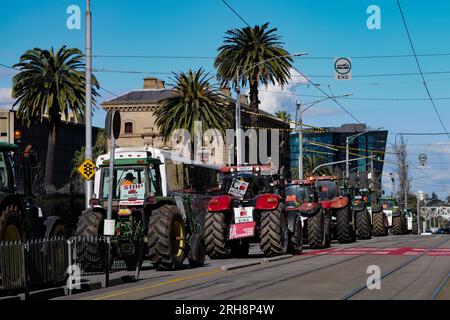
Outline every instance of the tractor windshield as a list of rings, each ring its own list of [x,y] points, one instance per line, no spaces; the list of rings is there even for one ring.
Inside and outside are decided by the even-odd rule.
[[[10,160],[6,157],[4,152],[0,152],[0,191],[7,192],[11,192],[10,178],[10,173],[11,173],[8,169],[8,165],[7,161],[9,161]]]
[[[113,190],[113,199],[127,200],[130,197],[141,200],[145,199],[145,191],[147,187],[147,172],[146,167],[119,167],[114,167]],[[110,177],[108,168],[104,168],[102,171],[101,192],[101,197],[105,199],[108,198],[109,192],[109,181]],[[156,192],[157,185],[155,185],[156,177],[156,173],[154,169],[150,170],[150,192]]]
[[[301,202],[313,202],[315,201],[314,196],[314,191],[311,185],[290,185],[286,187],[285,192],[286,197],[290,196],[294,196],[296,197],[296,201]]]
[[[383,208],[383,209],[392,210],[396,204],[395,203],[395,202],[390,199],[380,199],[380,202]]]
[[[330,200],[338,196],[338,190],[337,186],[335,182],[330,180],[319,180],[317,183],[319,201]]]

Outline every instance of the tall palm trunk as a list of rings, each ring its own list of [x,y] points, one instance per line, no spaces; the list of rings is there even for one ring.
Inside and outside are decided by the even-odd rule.
[[[55,122],[51,122],[50,125],[50,130],[49,132],[48,143],[46,161],[45,173],[44,184],[46,190],[49,190],[50,187],[53,186],[54,168],[54,156],[55,152],[56,140],[57,126]]]

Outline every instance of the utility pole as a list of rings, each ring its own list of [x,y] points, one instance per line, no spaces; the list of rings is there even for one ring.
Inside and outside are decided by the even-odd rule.
[[[405,208],[403,209],[407,210],[408,206],[408,179],[406,179],[405,184],[405,189],[404,193],[405,192],[404,198]]]
[[[237,144],[236,142],[237,156],[237,164],[238,166],[242,164],[242,159],[241,155],[242,151],[241,130],[241,107],[240,98],[239,71],[240,67],[239,66],[236,70],[236,105],[235,118],[236,126],[235,124],[236,130],[236,138]]]
[[[303,142],[302,121],[302,117],[301,104],[300,100],[297,100],[296,105],[297,103],[297,125],[299,132],[299,148],[298,169],[298,175],[300,180],[304,178],[303,175]]]
[[[373,158],[374,156],[372,151],[370,154],[370,163],[371,181],[371,187],[372,193],[371,191],[372,196],[372,200],[375,205],[377,204],[377,198],[376,193],[377,189],[376,185],[376,181],[374,178],[374,167]]]
[[[85,158],[88,159],[93,160],[92,151],[92,82],[91,78],[92,74],[92,35],[91,20],[92,18],[90,8],[90,0],[86,0],[85,31],[85,38],[86,46],[85,55],[86,73],[85,78],[86,82],[85,87],[85,152]],[[92,188],[92,181],[85,181],[85,205],[86,209],[89,208],[89,200],[93,193]]]
[[[346,167],[345,178],[346,184],[348,184],[349,178],[349,137],[346,137]]]

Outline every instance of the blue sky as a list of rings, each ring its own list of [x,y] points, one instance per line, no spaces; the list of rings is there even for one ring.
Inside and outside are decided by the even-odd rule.
[[[338,1],[284,0],[227,0],[251,26],[267,22],[277,28],[289,52],[308,52],[308,58],[296,59],[295,66],[329,93],[330,87],[334,95],[353,93],[352,98],[428,98],[419,76],[356,77],[360,75],[418,72],[413,58],[357,59],[361,56],[412,54],[395,0],[342,0]],[[92,0],[93,22],[93,55],[137,55],[214,57],[227,29],[243,27],[243,23],[219,0],[164,1],[148,0]],[[46,48],[66,45],[84,49],[84,18],[85,0],[25,0],[21,1],[0,1],[0,63],[12,66],[26,49],[37,47]],[[429,101],[376,101],[341,99],[341,103],[360,121],[376,128],[383,127],[392,132],[443,132]],[[142,86],[142,78],[147,75],[155,75],[171,83],[167,73],[202,67],[214,74],[213,59],[170,59],[94,58],[94,69],[141,71],[146,74],[96,73],[101,85],[116,95]],[[438,53],[450,53],[450,1],[442,0],[421,1],[403,0],[402,5],[415,46],[417,54]],[[435,191],[443,197],[450,193],[450,180],[447,176],[450,166],[450,139],[445,136],[428,137],[408,137],[413,190]],[[263,107],[269,111],[282,110],[293,112],[297,98],[306,103],[317,99],[308,95],[323,95],[316,88],[302,84],[298,77],[283,91],[301,96],[271,93],[281,89],[271,87],[262,95]],[[424,72],[445,71],[449,73],[426,75],[432,97],[450,98],[450,56],[419,57]],[[304,117],[305,123],[323,126],[336,126],[354,121],[330,100],[315,105]],[[354,78],[350,81],[334,81],[333,59],[309,59],[319,57],[340,57],[352,57]],[[0,105],[6,107],[10,100],[8,96],[11,85],[12,71],[0,67]],[[71,5],[79,5],[82,11],[82,30],[68,30],[66,8]],[[370,30],[366,27],[367,7],[373,4],[381,6],[381,30]],[[450,128],[450,100],[437,100],[436,105],[446,125]],[[418,165],[417,155],[423,152],[429,155],[429,166],[420,171],[415,169]],[[94,125],[103,126],[104,113],[100,110],[95,113]],[[101,91],[101,100],[112,98],[111,94]],[[392,171],[392,166],[388,164],[386,172]],[[390,142],[396,137],[390,134]],[[391,184],[385,183],[387,191]]]

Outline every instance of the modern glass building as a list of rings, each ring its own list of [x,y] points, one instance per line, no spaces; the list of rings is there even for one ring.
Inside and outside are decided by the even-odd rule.
[[[345,160],[346,156],[345,152],[346,138],[362,133],[368,129],[365,124],[345,124],[340,127],[328,127],[324,133],[303,133],[303,148],[304,156],[309,157],[321,158],[320,162],[324,163]],[[373,162],[375,178],[381,177],[383,169],[384,152],[386,148],[386,144],[388,131],[384,130],[382,131],[370,131],[354,139],[349,146],[350,148],[349,159],[370,156],[372,151],[376,158]],[[363,187],[367,182],[367,175],[370,171],[371,165],[371,160],[368,158],[349,163],[350,169],[350,180],[359,179]],[[299,142],[299,138],[298,133],[292,133],[290,140],[291,168],[298,168]],[[345,169],[345,163],[332,166],[332,173],[343,176]]]

